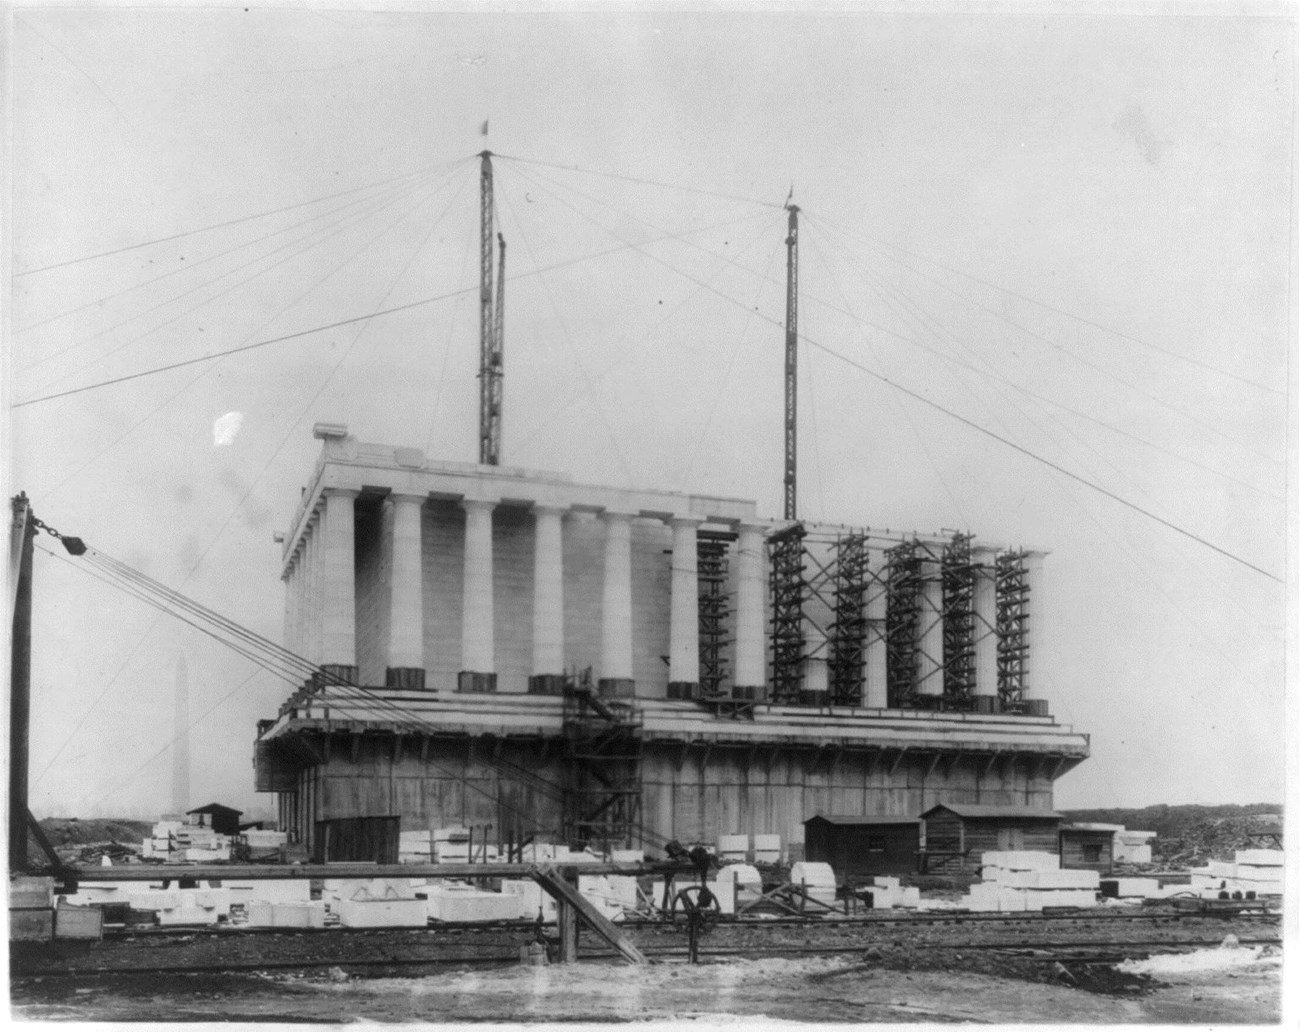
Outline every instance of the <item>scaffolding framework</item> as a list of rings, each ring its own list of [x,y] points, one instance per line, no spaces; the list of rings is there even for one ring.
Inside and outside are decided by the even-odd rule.
[[[975,592],[977,571],[972,556],[970,535],[958,533],[944,549],[941,562],[942,575],[944,622],[943,628],[944,648],[943,693],[947,705],[957,708],[964,708],[971,704],[976,686],[975,647]]]
[[[728,619],[730,614],[729,602],[726,590],[729,565],[729,543],[733,535],[700,533],[697,545],[699,634],[699,682],[703,696],[721,696],[728,692],[728,675],[726,657]]]
[[[860,706],[863,702],[865,686],[865,648],[867,633],[866,600],[869,576],[866,537],[861,534],[851,534],[836,541],[835,562],[834,622],[832,626],[829,678],[832,700],[836,705]]]
[[[805,576],[803,540],[807,532],[801,523],[794,524],[768,537],[768,543],[771,566],[772,626],[772,701],[781,704],[796,704],[800,701],[806,654],[806,641],[803,624],[803,609],[809,591]]]
[[[886,637],[887,689],[888,707],[911,707],[915,701],[918,670],[918,651],[916,642],[920,619],[919,597],[922,589],[922,560],[918,552],[918,541],[903,541],[887,551],[887,580]]]
[[[1028,649],[1029,590],[1024,552],[1006,552],[997,556],[995,564],[997,653],[997,689],[1003,712],[1018,712],[1023,709],[1025,692],[1028,687],[1026,673]]]
[[[642,797],[642,713],[633,700],[602,698],[595,693],[589,668],[579,676],[565,676],[563,728],[566,746],[567,774],[563,794],[563,830],[566,840],[575,846],[596,843],[606,849],[633,845],[640,834]]]

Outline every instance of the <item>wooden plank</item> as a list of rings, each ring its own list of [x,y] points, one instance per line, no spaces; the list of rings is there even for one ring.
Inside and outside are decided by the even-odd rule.
[[[528,875],[559,902],[563,902],[594,931],[631,963],[648,964],[648,958],[610,921],[583,896],[575,886],[562,877],[552,865],[531,865]],[[572,959],[576,959],[576,930]]]

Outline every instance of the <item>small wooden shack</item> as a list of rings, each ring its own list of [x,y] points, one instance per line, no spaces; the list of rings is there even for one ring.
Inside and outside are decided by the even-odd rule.
[[[1059,830],[1059,851],[1062,868],[1094,870],[1108,876],[1113,873],[1114,859],[1114,843],[1117,832],[1124,831],[1121,825],[1086,823],[1061,826]]]
[[[1058,812],[1023,806],[950,803],[937,805],[921,814],[925,836],[921,867],[923,872],[974,870],[981,866],[984,851],[1026,850],[1059,854],[1060,846],[1058,832],[1063,815]]]
[[[819,813],[804,822],[805,834],[804,852],[806,860],[829,863],[839,883],[857,883],[879,874],[908,874],[916,871],[920,839],[920,819],[894,816],[831,815]]]
[[[234,836],[238,834],[240,825],[239,819],[243,812],[217,803],[211,803],[187,812],[186,816],[198,816],[197,826],[207,827],[217,834]]]

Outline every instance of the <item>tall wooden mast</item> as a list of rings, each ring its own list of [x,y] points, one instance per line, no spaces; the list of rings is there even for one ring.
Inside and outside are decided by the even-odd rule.
[[[799,208],[788,200],[785,207],[788,212],[786,324],[785,371],[785,462],[784,485],[784,519],[796,520],[797,442],[797,372],[798,342],[797,319],[798,295],[798,218]]]

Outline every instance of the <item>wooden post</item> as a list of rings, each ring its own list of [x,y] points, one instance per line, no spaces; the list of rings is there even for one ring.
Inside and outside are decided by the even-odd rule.
[[[12,622],[9,802],[8,836],[10,873],[27,871],[30,690],[33,539],[37,531],[27,499],[21,494],[13,499],[13,522],[11,526],[11,557],[16,551],[18,555],[15,604]]]
[[[564,964],[578,961],[578,929],[577,912],[575,907],[562,898],[557,898],[557,917],[559,937],[559,961]],[[576,887],[578,880],[577,867],[567,866],[560,870],[561,876]]]

